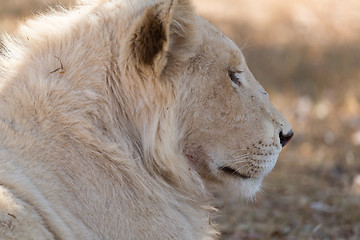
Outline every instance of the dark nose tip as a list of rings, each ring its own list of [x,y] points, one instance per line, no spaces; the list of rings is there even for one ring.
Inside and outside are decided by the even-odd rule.
[[[292,130],[291,129],[288,133],[284,134],[282,131],[279,133],[280,143],[282,146],[283,147],[288,143],[293,136],[294,134]]]

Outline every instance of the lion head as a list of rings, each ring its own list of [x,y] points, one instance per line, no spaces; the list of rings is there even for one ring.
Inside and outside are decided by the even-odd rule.
[[[124,72],[129,71],[130,67],[143,78],[147,78],[147,87],[144,91],[154,92],[149,99],[143,99],[147,94],[142,94],[141,112],[159,116],[171,116],[171,123],[165,124],[160,121],[156,131],[165,125],[176,130],[176,143],[181,153],[189,164],[205,182],[215,182],[222,183],[229,187],[235,195],[250,198],[259,190],[263,177],[272,170],[282,149],[293,135],[290,125],[281,113],[276,110],[270,102],[268,94],[256,80],[248,68],[241,50],[228,38],[211,24],[194,14],[188,1],[166,1],[148,8],[133,29],[128,40],[131,44],[131,52],[123,55],[127,56]],[[149,78],[154,80],[149,84]],[[158,114],[155,109],[160,109]],[[158,166],[167,164],[155,164]]]
[[[127,56],[134,57],[136,61],[127,59],[127,62],[136,62],[134,72],[139,72],[156,80],[151,84],[155,90],[158,99],[149,99],[141,106],[154,104],[148,112],[161,108],[164,115],[172,115],[171,128],[176,128],[177,142],[181,153],[188,163],[201,177],[204,182],[215,182],[222,183],[229,187],[236,196],[243,196],[250,198],[259,190],[263,177],[272,170],[282,149],[293,135],[290,125],[281,113],[276,110],[270,102],[268,94],[256,80],[248,68],[241,50],[228,38],[211,24],[194,14],[188,1],[167,1],[147,9],[129,39],[135,49]],[[148,35],[144,43],[143,34]]]

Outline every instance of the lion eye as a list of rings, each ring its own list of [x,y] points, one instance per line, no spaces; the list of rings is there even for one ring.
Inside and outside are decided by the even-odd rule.
[[[238,71],[236,72],[232,71],[228,71],[228,74],[232,82],[238,85],[241,85],[242,83],[242,74],[241,76],[242,71]]]

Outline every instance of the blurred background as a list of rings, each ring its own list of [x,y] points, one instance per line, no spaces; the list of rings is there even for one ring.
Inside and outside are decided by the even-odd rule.
[[[270,94],[271,101],[290,120],[295,132],[295,137],[283,151],[274,170],[265,180],[263,189],[254,202],[238,201],[220,205],[222,213],[218,220],[225,240],[249,239],[360,239],[360,0],[337,1],[333,0],[221,0],[194,0],[197,12],[218,27],[240,46],[254,75]],[[71,6],[73,0],[0,0],[0,33],[13,32],[19,22],[25,18],[56,5]]]

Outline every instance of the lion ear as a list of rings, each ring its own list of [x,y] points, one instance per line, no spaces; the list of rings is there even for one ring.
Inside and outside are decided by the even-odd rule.
[[[125,48],[128,52],[125,54],[127,63],[134,66],[138,71],[150,70],[160,72],[166,64],[167,53],[169,46],[169,40],[171,20],[176,2],[175,0],[167,0],[167,1],[157,4],[146,9],[131,29],[127,38]]]

